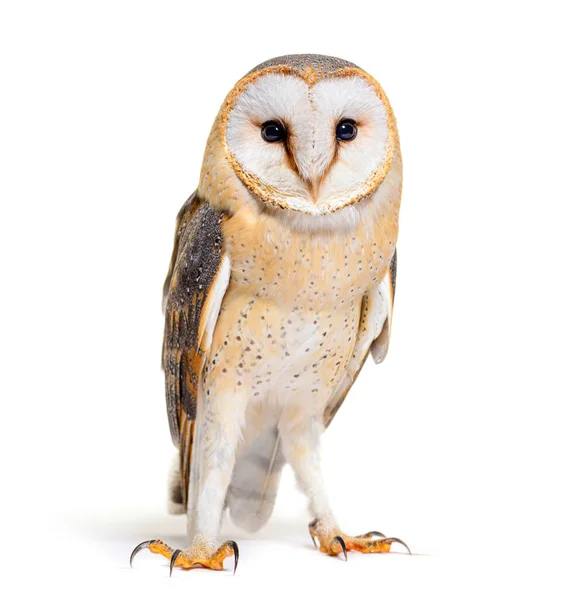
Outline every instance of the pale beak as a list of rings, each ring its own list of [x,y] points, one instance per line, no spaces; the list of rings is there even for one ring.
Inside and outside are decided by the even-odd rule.
[[[310,180],[306,181],[314,204],[316,204],[318,200],[319,196],[319,192],[322,181],[321,176],[313,176]]]

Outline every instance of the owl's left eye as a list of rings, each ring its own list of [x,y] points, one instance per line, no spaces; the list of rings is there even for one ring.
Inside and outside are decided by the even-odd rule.
[[[337,125],[336,130],[336,136],[338,140],[345,141],[352,141],[357,136],[358,130],[355,121],[351,119],[345,119],[340,121]]]
[[[261,131],[262,138],[267,142],[271,143],[284,141],[286,137],[286,132],[285,128],[282,124],[277,121],[269,121],[262,124]]]

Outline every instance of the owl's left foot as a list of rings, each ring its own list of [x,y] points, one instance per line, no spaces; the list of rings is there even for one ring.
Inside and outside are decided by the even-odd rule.
[[[377,531],[372,531],[362,535],[356,536],[349,536],[344,534],[340,531],[328,525],[317,519],[309,523],[309,533],[315,545],[317,548],[316,537],[319,543],[319,550],[332,556],[336,556],[342,553],[347,560],[347,552],[351,550],[363,553],[389,553],[393,543],[398,543],[404,546],[410,555],[411,553],[409,547],[403,541],[398,538],[385,536],[381,533]]]

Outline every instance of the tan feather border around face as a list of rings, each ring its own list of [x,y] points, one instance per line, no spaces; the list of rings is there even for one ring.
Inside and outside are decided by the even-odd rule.
[[[247,75],[239,81],[225,99],[221,110],[220,127],[220,135],[226,157],[237,175],[249,191],[268,204],[277,207],[301,212],[313,215],[328,214],[360,201],[375,191],[385,178],[390,169],[394,154],[397,137],[396,121],[386,94],[378,82],[368,73],[357,67],[345,67],[329,72],[324,73],[310,67],[302,71],[286,65],[279,65],[265,68]],[[318,211],[312,212],[285,202],[281,193],[273,187],[263,183],[258,177],[253,174],[246,172],[229,148],[226,136],[227,127],[229,116],[239,96],[243,93],[247,86],[260,77],[270,73],[281,74],[287,74],[299,77],[311,87],[323,79],[359,76],[365,79],[375,90],[387,113],[388,139],[384,159],[381,165],[369,176],[367,180],[348,195],[345,201],[333,207],[328,204],[321,205]]]

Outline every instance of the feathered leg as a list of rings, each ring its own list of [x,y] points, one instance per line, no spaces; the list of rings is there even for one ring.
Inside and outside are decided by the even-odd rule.
[[[313,541],[318,538],[320,550],[333,556],[343,553],[346,559],[348,549],[364,553],[384,553],[390,551],[392,543],[401,543],[410,552],[407,545],[398,538],[389,538],[375,531],[359,536],[348,536],[339,529],[326,495],[320,465],[319,449],[320,445],[320,436],[323,430],[323,424],[316,418],[300,417],[301,412],[297,409],[285,410],[280,423],[280,431],[284,455],[294,470],[298,483],[308,498],[310,511],[315,518],[309,525],[309,531]]]
[[[171,574],[174,567],[189,569],[199,566],[215,570],[222,570],[224,559],[233,555],[235,560],[234,572],[238,562],[239,551],[235,541],[229,540],[218,546],[216,539],[219,533],[226,494],[235,462],[236,451],[243,423],[245,400],[235,395],[220,394],[214,400],[209,395],[200,411],[198,431],[198,438],[193,451],[199,454],[192,460],[197,460],[198,478],[198,487],[195,507],[189,492],[189,506],[188,510],[189,530],[192,538],[191,545],[186,551],[175,550],[160,540],[153,540],[140,544],[133,552],[131,560],[141,549],[148,548],[151,552],[161,554],[170,560]]]

